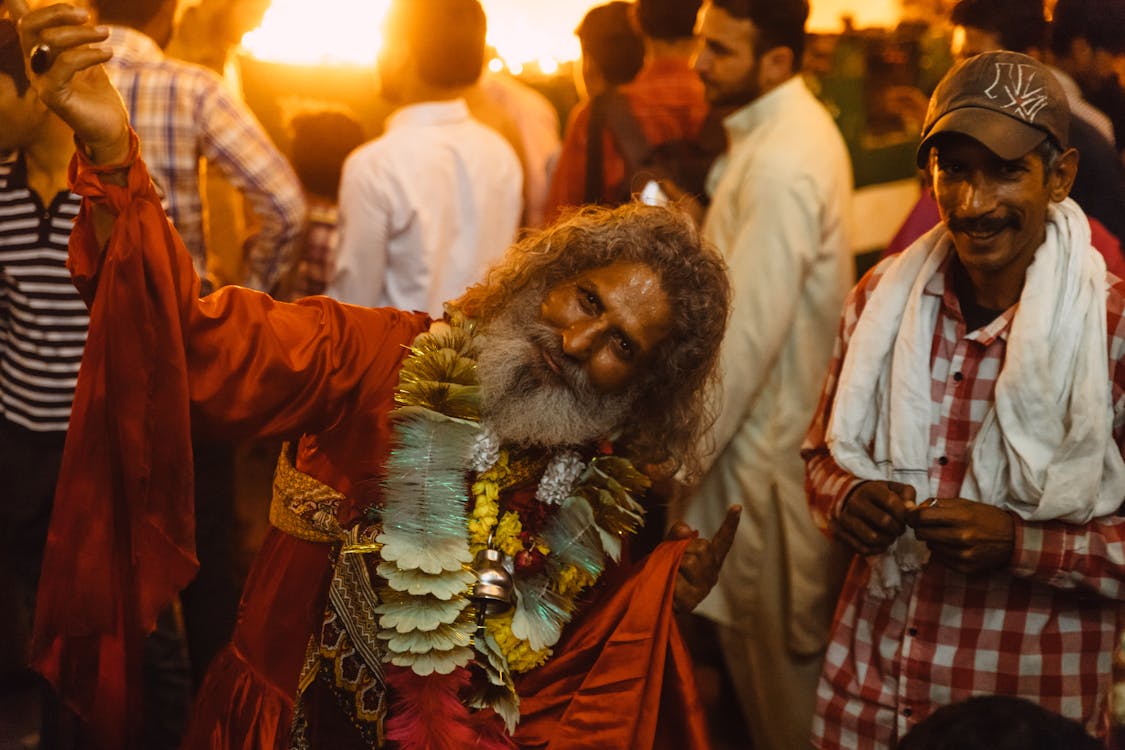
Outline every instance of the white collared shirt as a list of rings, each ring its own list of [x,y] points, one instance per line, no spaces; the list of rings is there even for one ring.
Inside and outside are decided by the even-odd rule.
[[[330,272],[326,294],[344,302],[373,307],[387,306],[441,315],[443,302],[459,297],[469,285],[479,281],[490,265],[499,259],[514,238],[522,209],[522,170],[515,152],[501,136],[471,117],[464,99],[421,103],[402,108],[388,119],[384,135],[354,151],[345,162],[340,189],[340,241],[334,270]]]

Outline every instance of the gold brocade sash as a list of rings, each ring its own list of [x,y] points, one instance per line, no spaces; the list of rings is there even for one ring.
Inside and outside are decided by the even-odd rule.
[[[272,525],[290,536],[307,541],[340,545],[331,576],[327,605],[320,630],[310,636],[296,696],[293,747],[307,747],[304,707],[304,696],[319,673],[326,675],[338,695],[347,697],[341,704],[352,722],[361,733],[381,747],[386,706],[383,664],[385,651],[379,638],[375,608],[379,602],[362,554],[379,548],[373,542],[376,527],[355,527],[346,532],[339,524],[337,513],[343,494],[297,469],[293,464],[289,443],[284,443],[275,472],[269,518]]]
[[[291,536],[307,541],[321,543],[334,543],[344,541],[346,535],[337,518],[337,512],[344,495],[331,487],[296,469],[290,456],[290,445],[287,441],[282,446],[275,471],[269,517],[271,525]]]

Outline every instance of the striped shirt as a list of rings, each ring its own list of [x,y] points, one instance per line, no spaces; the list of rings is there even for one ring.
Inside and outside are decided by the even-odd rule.
[[[0,416],[25,428],[39,432],[66,432],[89,320],[86,306],[72,283],[66,264],[68,238],[81,201],[77,195],[61,191],[47,207],[27,186],[26,168],[21,158],[0,165]]]
[[[166,58],[152,38],[132,29],[111,25],[108,42],[115,54],[106,66],[129,111],[133,126],[140,138],[143,156],[168,212],[193,259],[199,278],[207,280],[204,212],[200,181],[201,158],[214,167],[250,202],[260,228],[245,249],[245,274],[243,285],[265,291],[271,290],[295,261],[305,216],[303,191],[291,167],[244,104],[231,95],[222,79],[204,67]]]
[[[1032,522],[1015,518],[1015,549],[1008,568],[966,576],[932,560],[891,599],[878,599],[867,595],[868,560],[854,558],[839,603],[819,688],[813,738],[815,747],[860,750],[889,747],[911,727],[940,707],[980,694],[1018,695],[1084,724],[1090,732],[1102,732],[1116,638],[1117,612],[1125,598],[1125,517],[1114,514],[1079,526],[1060,521]],[[941,416],[930,431],[931,471],[938,481],[938,497],[957,497],[967,469],[973,440],[992,401],[1017,305],[977,330],[968,330],[952,282],[950,260],[923,291],[942,300],[931,346],[931,397]],[[830,530],[845,496],[860,481],[837,466],[825,444],[824,436],[842,362],[857,321],[889,260],[880,264],[859,283],[847,303],[822,400],[804,446],[811,508],[820,527]],[[1114,408],[1113,435],[1119,446],[1125,446],[1125,282],[1107,273],[1107,341]]]

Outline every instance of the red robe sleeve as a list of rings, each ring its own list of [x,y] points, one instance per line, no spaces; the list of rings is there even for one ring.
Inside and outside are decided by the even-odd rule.
[[[691,660],[677,626],[672,609],[673,591],[680,559],[689,540],[662,543],[615,586],[607,586],[603,597],[585,606],[584,614],[568,628],[553,657],[518,681],[521,721],[515,738],[520,747],[568,750],[615,748],[634,750],[695,750],[709,747],[703,713],[695,687]]]
[[[90,726],[97,746],[109,750],[139,747],[142,644],[158,616],[195,574],[191,421],[230,436],[298,435],[334,424],[362,398],[395,377],[401,342],[411,340],[422,317],[414,314],[346,306],[323,297],[299,304],[280,303],[263,294],[234,286],[199,300],[199,283],[186,250],[167,219],[139,153],[134,134],[125,187],[102,183],[103,172],[78,153],[70,167],[71,188],[85,199],[70,238],[70,266],[74,282],[90,308],[90,323],[74,399],[41,576],[32,655],[35,665]],[[116,217],[104,251],[95,240],[93,206],[99,205]]]

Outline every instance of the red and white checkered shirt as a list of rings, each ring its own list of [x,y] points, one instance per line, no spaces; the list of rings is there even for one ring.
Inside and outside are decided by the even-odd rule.
[[[964,576],[932,560],[912,579],[908,577],[896,598],[869,598],[866,588],[870,569],[866,558],[854,558],[840,599],[819,687],[812,741],[817,748],[888,748],[910,728],[939,707],[979,694],[1019,695],[1083,723],[1090,732],[1104,732],[1103,717],[1116,639],[1117,610],[1125,595],[1125,519],[1115,515],[1078,526],[1061,522],[1032,523],[1016,519],[1015,551],[1008,568],[987,574]],[[1018,304],[982,328],[967,332],[951,277],[951,259],[923,291],[942,298],[931,349],[931,397],[941,416],[930,432],[931,476],[939,481],[938,496],[957,497],[966,471],[972,442],[992,400],[996,379],[1004,360],[1008,334]],[[876,267],[854,288],[846,306],[821,402],[801,452],[807,463],[806,482],[813,514],[822,529],[829,530],[846,494],[860,481],[837,466],[826,446],[824,436],[844,355],[858,319],[889,260]],[[1113,382],[1114,437],[1120,447],[1125,439],[1125,282],[1107,274],[1109,376]]]
[[[202,158],[215,167],[248,201],[260,227],[244,252],[246,272],[242,284],[261,290],[270,290],[295,261],[305,217],[304,195],[296,174],[246,106],[230,93],[222,79],[206,68],[166,57],[154,41],[143,33],[120,26],[111,26],[108,41],[115,54],[105,67],[125,102],[133,125],[139,136],[145,161],[164,201],[165,207],[193,258],[195,269],[202,279],[207,279],[203,200],[200,187],[200,166]]]

